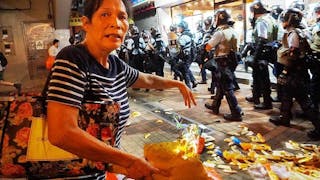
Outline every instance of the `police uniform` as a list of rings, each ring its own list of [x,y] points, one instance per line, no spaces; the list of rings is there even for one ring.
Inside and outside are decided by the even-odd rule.
[[[163,40],[162,39],[161,34],[158,32],[157,32],[154,38],[155,38],[152,43],[153,48],[154,46],[154,51],[152,61],[154,61],[154,63],[152,63],[155,67],[155,71],[156,75],[163,77],[164,77],[164,67],[165,59],[164,61],[165,51],[166,47]]]
[[[312,62],[310,66],[310,70],[312,74],[311,85],[311,97],[312,101],[315,106],[316,109],[319,109],[320,97],[320,52],[320,19],[314,26],[311,33],[312,37],[312,41],[310,45],[311,48],[313,52],[312,58],[313,58]]]
[[[253,100],[255,104],[255,109],[272,109],[272,100],[270,96],[271,94],[270,80],[269,76],[268,63],[269,63],[267,58],[269,55],[264,54],[265,48],[264,50],[266,44],[276,40],[273,33],[274,31],[274,21],[272,17],[268,14],[264,14],[258,18],[255,22],[255,26],[253,32],[253,39],[256,46],[254,54],[254,59],[252,75],[253,79],[253,87],[252,91],[253,95]],[[259,99],[262,93],[264,101],[261,105]]]
[[[308,133],[308,136],[313,139],[320,139],[320,122],[318,116],[318,111],[314,107],[308,94],[308,84],[306,81],[306,76],[308,76],[308,70],[306,58],[306,52],[308,52],[306,45],[306,37],[301,29],[297,28],[299,23],[301,22],[302,14],[299,10],[289,8],[283,15],[282,20],[284,23],[287,33],[284,34],[282,42],[283,43],[282,47],[278,51],[278,62],[284,66],[284,69],[280,75],[279,75],[277,83],[281,85],[281,89],[282,93],[280,111],[280,116],[276,118],[270,118],[270,122],[274,123],[276,125],[290,126],[291,113],[291,109],[293,104],[293,97],[298,102],[308,119],[311,121],[315,128],[316,129]]]
[[[182,82],[183,78],[182,74],[179,70],[177,64],[179,59],[178,54],[179,56],[180,48],[178,42],[178,36],[175,31],[175,27],[174,26],[170,26],[170,31],[167,36],[168,36],[168,48],[170,59],[169,64],[170,62],[171,68],[171,69],[174,73],[174,79],[176,80],[179,78]]]
[[[230,66],[230,51],[237,51],[237,37],[235,32],[233,28],[228,25],[220,25],[216,30],[211,39],[209,40],[208,45],[215,48],[214,58],[217,63],[217,69],[214,74],[216,81],[216,85],[217,89],[216,94],[211,106],[206,105],[207,108],[211,108],[215,114],[219,113],[219,108],[224,95],[225,95],[231,112],[231,114],[224,115],[224,118],[228,120],[240,121],[242,120],[241,113],[241,109],[238,105],[238,103],[233,91],[234,87],[233,83],[234,79],[233,73]]]
[[[130,52],[131,52],[130,54],[129,65],[138,70],[142,72],[144,72],[144,62],[145,54],[144,50],[146,47],[146,45],[143,38],[140,37],[139,34],[134,34],[127,42],[127,47]],[[136,46],[135,39],[137,39],[139,44],[137,48]]]
[[[154,49],[153,45],[155,41],[151,36],[150,34],[150,36],[146,34],[143,34],[143,38],[146,45],[145,52],[146,54],[144,62],[144,69],[146,73],[151,73],[155,71],[155,68],[152,61]]]
[[[180,48],[181,48],[179,58],[180,56],[181,61],[178,66],[179,66],[179,69],[184,77],[185,83],[190,89],[196,87],[197,83],[190,69],[191,63],[193,62],[191,49],[192,43],[191,33],[188,29],[184,29],[180,36],[179,35],[178,41]],[[193,84],[191,87],[191,83]]]

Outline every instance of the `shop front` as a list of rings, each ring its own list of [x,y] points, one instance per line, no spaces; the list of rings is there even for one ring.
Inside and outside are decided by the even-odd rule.
[[[233,20],[235,21],[234,28],[237,32],[239,36],[240,44],[244,44],[251,41],[251,29],[252,29],[249,18],[250,19],[252,15],[250,11],[250,5],[254,0],[191,0],[155,0],[154,3],[156,8],[161,9],[168,14],[172,18],[168,21],[169,20],[164,21],[164,25],[166,30],[168,30],[170,25],[179,23],[182,19],[187,22],[188,22],[190,30],[194,33],[196,32],[197,24],[205,19],[210,16],[214,16],[214,10],[222,8],[226,9],[231,15]],[[295,1],[293,0],[280,1],[276,0],[261,0],[270,10],[274,5],[278,5],[283,9],[287,8]],[[311,16],[312,6],[317,1],[311,0],[302,1],[305,5],[306,15],[305,13],[306,19],[312,19]],[[307,24],[313,24],[311,22]]]
[[[199,22],[203,22],[206,18],[214,16],[214,10],[222,8],[226,9],[232,16],[232,18],[235,22],[235,28],[239,36],[240,43],[243,44],[244,42],[246,29],[248,28],[247,24],[246,15],[248,3],[252,2],[252,0],[202,0],[186,1],[188,2],[182,1],[176,1],[169,3],[170,2],[165,3],[164,1],[159,1],[155,0],[155,6],[159,8],[165,9],[165,11],[169,13],[172,20],[170,22],[166,22],[165,26],[167,30],[171,24],[176,24],[183,20],[187,22],[192,33],[196,33]]]

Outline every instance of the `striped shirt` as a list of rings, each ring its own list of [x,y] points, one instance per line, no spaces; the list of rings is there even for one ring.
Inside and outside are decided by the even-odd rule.
[[[120,147],[120,138],[127,120],[130,114],[127,90],[127,87],[131,86],[137,79],[139,74],[137,70],[130,67],[116,56],[112,55],[108,56],[109,69],[107,69],[100,64],[88,51],[83,45],[71,45],[61,50],[57,56],[52,71],[52,75],[49,83],[47,101],[52,101],[57,102],[71,106],[76,107],[80,109],[83,103],[95,101],[114,101],[120,105],[120,111],[118,126],[115,135],[115,146]]]

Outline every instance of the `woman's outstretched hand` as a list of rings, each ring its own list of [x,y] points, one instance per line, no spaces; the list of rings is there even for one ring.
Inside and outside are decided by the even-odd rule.
[[[184,99],[185,105],[189,107],[190,109],[191,105],[191,104],[196,105],[196,102],[193,95],[192,91],[183,83],[179,81],[177,82],[179,82],[178,87]]]

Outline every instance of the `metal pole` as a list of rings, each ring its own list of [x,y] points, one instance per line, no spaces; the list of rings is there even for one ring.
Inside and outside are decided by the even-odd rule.
[[[244,36],[243,35],[244,39],[244,44],[248,43],[246,42],[247,38],[247,32],[246,34],[247,28],[247,21],[246,6],[246,0],[242,0],[243,2],[243,24],[244,22],[243,26],[243,30]]]

